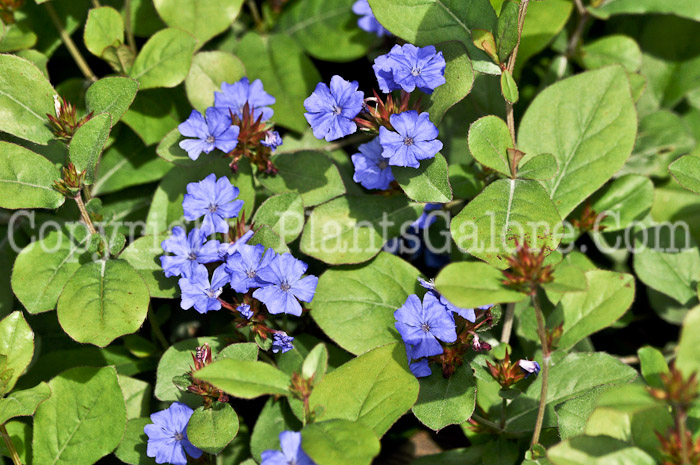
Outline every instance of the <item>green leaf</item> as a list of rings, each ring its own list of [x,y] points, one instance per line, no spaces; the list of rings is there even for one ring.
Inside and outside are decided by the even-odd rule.
[[[513,0],[507,0],[502,4],[497,23],[496,39],[499,62],[505,62],[511,54],[518,42],[518,27],[519,3]]]
[[[247,243],[250,245],[255,245],[260,244],[267,248],[272,248],[276,253],[281,254],[288,253],[290,252],[289,248],[283,239],[276,232],[266,225],[263,225],[256,229],[255,234],[251,237]]]
[[[476,48],[485,52],[497,65],[499,63],[495,38],[492,32],[484,29],[474,29],[472,32],[472,42]]]
[[[604,436],[582,436],[563,441],[547,451],[547,456],[553,465],[606,465],[610,464],[621,465],[653,465],[657,463],[654,459],[642,450],[619,440]]]
[[[90,465],[114,450],[119,444],[126,428],[126,410],[114,367],[93,368],[87,367],[77,367],[64,372],[49,382],[52,393],[51,397],[39,406],[34,418],[33,455],[33,463],[41,463],[61,465]]]
[[[552,154],[540,154],[530,158],[526,161],[518,168],[517,175],[519,178],[540,180],[548,180],[556,176],[558,169],[557,159]]]
[[[436,289],[452,303],[462,308],[471,308],[498,303],[518,302],[526,299],[526,295],[506,287],[503,285],[504,277],[501,271],[485,263],[479,262],[460,262],[450,264],[439,273],[435,281]],[[470,279],[465,279],[466,275]]]
[[[519,99],[519,93],[517,85],[511,73],[507,68],[501,74],[501,91],[502,95],[507,102],[511,104],[515,104]]]
[[[700,194],[700,157],[693,155],[687,155],[678,159],[669,165],[668,169],[671,174],[676,180],[680,184],[687,189],[697,194]]]
[[[141,380],[127,376],[122,375],[118,375],[118,381],[124,398],[128,420],[148,415],[150,411],[149,406],[152,395],[152,391],[151,384]]]
[[[276,103],[271,107],[275,112],[274,121],[279,125],[297,132],[302,132],[308,128],[308,124],[303,116],[304,112],[303,101],[310,95],[321,78],[313,63],[304,53],[295,41],[289,40],[288,36],[281,34],[275,34],[264,36],[250,31],[241,40],[237,49],[237,54],[244,64],[250,80],[261,79],[266,91],[276,97]]]
[[[635,241],[636,252],[633,258],[634,270],[640,280],[649,287],[667,295],[684,305],[688,305],[691,301],[697,297],[697,285],[700,280],[700,252],[697,246],[688,235],[686,229],[677,225],[665,224],[638,232]]]
[[[510,177],[511,173],[510,164],[507,149],[513,147],[512,139],[506,123],[497,116],[490,115],[477,120],[470,126],[468,136],[468,141],[470,153],[479,163],[500,173]]]
[[[640,360],[640,370],[644,378],[648,385],[654,388],[663,388],[663,383],[660,375],[665,374],[669,372],[669,366],[663,354],[655,348],[648,346],[640,348],[637,352]]]
[[[455,371],[453,375],[445,379],[437,369],[432,375],[419,379],[420,391],[418,399],[412,410],[415,416],[426,426],[437,431],[449,425],[464,423],[469,419],[474,411],[476,399],[476,381],[472,374],[471,366],[466,362]]]
[[[551,153],[558,161],[559,171],[554,178],[543,183],[559,212],[565,218],[579,204],[599,188],[622,167],[631,153],[636,135],[637,119],[626,73],[621,67],[615,66],[588,72],[560,81],[541,92],[531,104],[520,123],[518,139],[520,149],[527,153]]]
[[[261,225],[265,225],[269,227],[283,239],[285,243],[291,242],[298,237],[303,228],[305,219],[303,205],[301,196],[295,192],[290,192],[269,197],[258,209],[253,218],[253,222],[256,226]]]
[[[60,294],[65,284],[80,266],[91,259],[91,255],[86,250],[88,235],[83,227],[51,231],[40,241],[33,242],[20,252],[16,259],[12,272],[12,290],[29,313],[39,313],[55,309]]]
[[[24,422],[18,421],[11,421],[5,424],[9,437],[23,464],[30,464],[32,455],[31,447],[32,437],[32,427]],[[0,444],[0,456],[10,457],[10,454],[6,446],[4,440]]]
[[[634,280],[632,275],[601,270],[590,271],[585,274],[588,285],[588,291],[568,293],[563,296],[549,319],[549,327],[553,327],[564,321],[563,333],[557,346],[558,350],[565,350],[569,349],[582,339],[611,325],[621,317],[633,303],[635,291]]]
[[[344,465],[350,463],[354,465],[370,465],[372,461],[380,452],[380,443],[375,434],[368,428],[361,423],[344,420],[332,420],[306,425],[301,433],[304,452],[318,465]]]
[[[564,402],[601,387],[628,383],[638,376],[636,371],[613,357],[604,353],[571,353],[550,368],[548,395],[544,421],[544,428],[556,426],[556,417],[554,407]],[[506,430],[513,432],[525,432],[532,431],[537,413],[542,380],[539,376],[521,396],[514,400],[508,407],[507,423]]]
[[[32,416],[40,404],[46,400],[51,396],[51,390],[48,384],[43,382],[30,389],[13,392],[4,398],[0,398],[0,424],[4,424],[11,419],[20,416]]]
[[[34,351],[34,334],[25,319],[21,311],[15,311],[0,321],[0,356],[6,356],[6,364],[4,369],[10,373],[6,383],[4,392],[0,388],[0,398],[5,393],[11,391],[18,379],[29,365],[32,359]]]
[[[21,146],[2,141],[0,141],[0,186],[2,186],[3,194],[0,198],[0,207],[10,209],[33,208],[40,208],[55,209],[62,205],[65,200],[64,196],[53,189],[53,182],[60,179],[60,172],[49,160]]]
[[[107,47],[120,44],[124,42],[124,22],[120,13],[111,7],[106,6],[91,9],[88,13],[87,20],[85,24],[84,41],[86,47],[94,56],[101,57],[103,52]]]
[[[632,73],[640,69],[642,62],[642,53],[638,45],[632,38],[622,35],[610,35],[584,45],[581,49],[581,60],[585,69],[597,69],[610,65],[621,64],[628,72]]]
[[[516,240],[520,244],[527,243],[531,248],[555,250],[560,242],[563,232],[558,212],[542,186],[536,181],[512,179],[501,179],[490,184],[455,217],[450,226],[452,236],[459,247],[499,268],[507,267],[506,257],[514,253]]]
[[[128,126],[139,136],[146,145],[152,145],[160,141],[172,130],[176,130],[177,125],[186,119],[183,107],[188,108],[188,103],[179,91],[163,89],[158,89],[139,92],[130,108],[124,115],[122,121]]]
[[[428,105],[425,111],[429,113],[431,121],[437,126],[441,121],[447,111],[469,94],[474,83],[474,74],[471,62],[464,46],[456,42],[447,42],[439,44],[436,48],[443,53],[446,62],[446,66],[444,75],[446,83],[438,87],[430,96],[428,100]]]
[[[133,78],[139,81],[141,90],[162,87],[175,87],[185,79],[188,73],[197,42],[195,38],[180,29],[169,28],[160,31],[153,35],[144,45],[135,60],[129,74]]]
[[[123,77],[105,77],[92,84],[88,89],[85,96],[87,111],[95,114],[108,113],[111,117],[111,125],[114,126],[124,115],[133,102],[139,87],[138,81]]]
[[[418,270],[404,260],[389,253],[382,252],[366,265],[328,269],[320,277],[314,298],[310,304],[312,318],[326,334],[341,347],[356,355],[364,353],[379,346],[399,340],[398,334],[394,326],[395,320],[393,313],[405,303],[407,297],[418,291],[417,279],[420,274]],[[342,313],[338,312],[339,307],[343,309]],[[341,294],[337,289],[344,289]]]
[[[302,375],[307,379],[313,378],[314,385],[322,380],[328,368],[328,352],[324,343],[319,343],[311,350],[304,360],[302,367]]]
[[[228,403],[217,402],[210,408],[206,409],[202,407],[197,408],[190,418],[187,427],[187,436],[194,446],[207,453],[212,454],[217,454],[227,446],[235,437],[238,432],[239,426],[239,422],[237,414]]]
[[[120,254],[120,258],[128,262],[139,274],[147,286],[151,297],[154,298],[175,298],[179,293],[177,285],[178,278],[174,277],[166,278],[163,272],[159,257],[166,254],[160,245],[168,236],[164,234],[159,235],[149,235],[141,237],[133,242]]]
[[[554,270],[552,282],[542,284],[542,288],[549,292],[560,293],[564,293],[586,291],[588,286],[587,279],[583,269],[575,265],[566,263],[560,263]]]
[[[258,416],[251,436],[250,447],[252,455],[259,461],[262,452],[266,450],[274,450],[280,448],[279,434],[284,431],[297,431],[301,429],[302,425],[300,421],[294,416],[285,398],[277,399],[273,398],[269,398],[262,410]]]
[[[159,15],[168,26],[186,31],[196,38],[200,47],[211,38],[229,29],[239,13],[244,0],[154,0],[154,5]]]
[[[279,18],[278,26],[282,34],[292,38],[310,55],[317,59],[335,62],[342,62],[353,61],[366,55],[371,45],[378,41],[373,34],[369,34],[357,26],[358,16],[351,11],[355,0],[306,0],[301,2],[294,2],[284,9]]]
[[[544,2],[530,2],[525,19],[514,73],[516,76],[520,75],[520,71],[529,58],[535,55],[547,47],[564,28],[573,10],[573,3],[567,0],[548,0]]]
[[[327,375],[314,389],[310,398],[310,408],[318,413],[317,419],[321,421],[340,419],[360,422],[373,430],[376,435],[381,437],[416,401],[419,387],[418,382],[408,369],[404,345],[399,343],[379,347],[348,362]]]
[[[206,109],[214,105],[214,93],[221,90],[221,83],[235,83],[246,75],[245,68],[240,59],[229,53],[221,51],[198,52],[194,57],[188,74],[185,81],[185,88],[188,100],[194,108],[204,114]],[[172,3],[168,1],[164,3]]]
[[[0,26],[0,52],[11,52],[20,51],[24,52],[37,44],[37,35],[31,30],[32,26],[29,22],[27,17],[20,17],[21,13],[16,11],[15,14],[15,23]],[[21,52],[16,55],[22,56]],[[25,55],[23,58],[27,58]]]
[[[154,459],[147,456],[147,446],[148,438],[144,431],[144,427],[148,424],[152,423],[150,418],[133,418],[128,421],[124,435],[118,447],[114,453],[116,457],[124,463],[132,465],[153,465]]]
[[[348,195],[333,200],[314,209],[309,218],[301,239],[301,251],[328,264],[351,264],[364,262],[374,257],[389,238],[398,236],[401,227],[416,220],[424,206],[409,203],[404,196],[381,197],[368,195],[364,196],[352,196]]]
[[[274,193],[295,192],[300,194],[305,207],[318,205],[345,193],[345,188],[337,168],[329,158],[322,152],[306,151],[287,153],[275,156],[272,160],[279,173],[273,175],[258,174],[257,179],[262,185]]]
[[[85,180],[85,184],[89,185],[93,183],[95,178],[95,169],[110,132],[111,124],[111,118],[109,114],[101,114],[92,118],[78,129],[71,140],[69,147],[69,156],[71,161],[79,172],[86,171]]]
[[[76,341],[104,347],[117,337],[135,332],[140,328],[146,316],[150,298],[147,286],[133,267],[123,259],[99,261],[82,265],[67,282],[57,303],[57,315],[62,328]]]
[[[0,55],[0,108],[3,108],[3,118],[2,131],[35,143],[45,145],[55,137],[49,128],[47,114],[55,115],[54,102],[54,97],[56,93],[48,80],[36,66],[27,60],[13,55]],[[11,194],[3,197],[13,197]]]
[[[595,16],[606,19],[613,15],[624,14],[667,14],[674,15],[700,21],[700,5],[693,0],[677,0],[672,3],[667,2],[663,0],[611,0],[598,7],[590,10]]]
[[[695,373],[700,373],[700,306],[698,306],[688,312],[683,322],[675,363],[676,368],[680,369],[687,377]]]
[[[628,227],[632,222],[641,220],[646,217],[651,209],[654,198],[654,186],[651,180],[644,176],[632,175],[626,175],[614,180],[595,194],[592,198],[591,207],[598,214],[608,215],[600,220],[600,225],[605,227],[605,232],[617,231]]]
[[[289,395],[289,388],[291,381],[290,376],[270,365],[262,362],[228,359],[224,359],[215,362],[199,370],[194,373],[195,378],[208,382],[229,394],[235,397],[250,399],[265,395]]]
[[[392,171],[398,183],[409,198],[414,201],[419,202],[445,203],[452,200],[452,191],[449,179],[447,161],[439,152],[434,158],[422,161],[421,165],[418,169],[407,167],[392,167]]]
[[[172,164],[183,166],[189,166],[193,165],[197,162],[190,159],[186,151],[178,146],[181,141],[187,139],[182,136],[177,128],[175,128],[168,132],[158,145],[156,152],[158,156]]]

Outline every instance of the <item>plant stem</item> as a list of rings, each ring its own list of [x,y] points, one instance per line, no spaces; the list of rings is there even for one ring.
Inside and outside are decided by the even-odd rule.
[[[547,341],[544,316],[536,294],[532,295],[532,303],[535,310],[538,328],[537,331],[541,343],[543,359],[540,376],[542,381],[538,412],[532,439],[531,446],[538,444],[542,428],[545,410],[547,402],[548,381],[549,373],[550,353]]]
[[[503,398],[502,400],[501,413],[500,427],[502,431],[503,430],[505,429],[507,417],[506,414],[507,403],[507,399]]]
[[[135,39],[134,37],[131,20],[131,0],[125,0],[124,7],[126,12],[125,21],[125,28],[127,43],[130,48],[136,53]]]
[[[687,428],[686,423],[687,419],[687,415],[684,409],[680,407],[675,407],[676,415],[676,421],[678,433],[680,437],[681,447],[681,455],[682,465],[691,465],[689,457],[689,453],[686,440],[687,432]]]
[[[9,452],[14,465],[22,465],[21,460],[12,442],[8,432],[4,424],[0,425],[0,434],[3,438],[6,446]]]
[[[164,350],[168,350],[169,346],[168,342],[163,333],[157,321],[153,312],[152,308],[149,306],[147,314],[148,320],[151,326],[153,333],[162,346]]]
[[[507,63],[506,69],[511,73],[513,72],[516,61],[520,43],[526,14],[529,3],[529,0],[521,0],[518,18],[518,29],[516,46],[511,54]],[[514,149],[516,145],[516,139],[514,118],[513,109],[513,105],[506,100],[506,114],[507,124],[511,137]]]
[[[247,0],[247,4],[252,16],[257,28],[261,30],[262,24],[262,20],[259,11],[255,2],[255,0]]]
[[[499,425],[494,422],[484,418],[476,414],[472,414],[472,419],[478,423],[482,424],[493,429],[497,431],[502,431],[502,430],[499,426]]]
[[[101,3],[100,5],[99,0],[92,0],[92,3],[94,8],[98,8],[101,7]]]
[[[91,234],[96,234],[97,232],[95,227],[90,218],[82,199],[82,195],[79,193],[74,199],[80,211],[82,219],[86,224]]]
[[[505,314],[500,342],[505,343],[509,343],[512,331],[513,325],[515,306],[515,303],[508,303],[506,307],[506,312]]]
[[[97,79],[70,36],[65,29],[51,2],[46,2],[44,4],[51,19],[59,33],[62,40],[71,55],[85,77],[93,82],[98,80]]]

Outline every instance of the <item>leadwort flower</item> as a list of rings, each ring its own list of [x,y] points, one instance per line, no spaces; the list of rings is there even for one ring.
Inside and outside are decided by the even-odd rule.
[[[204,314],[210,311],[221,310],[221,304],[218,299],[219,295],[222,293],[223,287],[229,280],[229,276],[225,269],[225,265],[221,265],[215,269],[210,283],[208,269],[203,265],[198,265],[192,275],[186,278],[182,278],[178,281],[181,291],[181,308],[187,310],[194,307],[197,312]]]
[[[383,126],[379,128],[379,139],[383,149],[382,156],[388,159],[390,165],[416,168],[420,166],[420,160],[433,158],[443,147],[442,143],[436,139],[439,133],[437,128],[429,119],[428,112],[419,113],[412,110],[399,114],[391,115],[390,121],[395,131],[391,131]]]
[[[271,349],[273,353],[285,353],[294,348],[292,342],[294,339],[294,337],[289,336],[285,331],[279,331],[273,334],[273,341]]]
[[[215,232],[228,233],[229,225],[226,219],[236,217],[243,206],[243,200],[235,200],[239,193],[238,189],[232,185],[226,177],[222,177],[217,180],[216,175],[212,173],[202,181],[188,184],[187,189],[188,194],[184,195],[183,204],[185,220],[192,221],[204,216],[201,230],[206,236]]]
[[[187,120],[179,125],[178,129],[183,136],[195,138],[182,140],[179,145],[183,150],[187,151],[189,158],[196,161],[203,151],[208,154],[216,148],[226,153],[234,149],[238,143],[239,129],[237,126],[232,126],[229,115],[214,108],[208,108],[205,113],[206,119],[197,110],[193,110]]]
[[[524,359],[521,359],[518,363],[519,367],[526,373],[525,378],[529,377],[531,374],[535,374],[535,375],[539,373],[541,368],[538,362]]]
[[[253,246],[247,245],[240,246],[236,252],[226,260],[226,268],[230,276],[230,286],[237,292],[244,293],[253,288],[261,287],[261,282],[257,278],[259,271],[268,267],[277,254],[271,248],[266,251],[263,245],[258,244]]]
[[[382,55],[376,59],[373,68],[381,89],[385,94],[400,88],[407,92],[412,92],[417,88],[425,93],[430,94],[438,87],[446,82],[444,75],[446,63],[441,51],[437,51],[433,45],[420,48],[408,43],[401,46],[396,44],[387,55]]]
[[[432,280],[426,281],[419,277],[418,280],[421,286],[429,290],[429,292],[439,299],[439,302],[444,306],[448,313],[455,313],[471,323],[475,323],[476,319],[475,309],[471,308],[460,308],[453,304],[445,297],[440,294],[436,289]],[[487,306],[481,308],[486,309],[491,307],[491,305]]]
[[[353,12],[360,17],[357,22],[358,26],[363,30],[367,32],[376,34],[378,37],[389,36],[393,35],[388,30],[381,25],[374,15],[370,6],[368,0],[357,0],[352,7]]]
[[[302,308],[298,301],[311,302],[319,279],[315,276],[311,275],[301,278],[307,269],[308,265],[302,261],[295,258],[290,253],[285,253],[274,258],[267,267],[258,270],[257,274],[258,280],[264,283],[253,293],[253,297],[264,303],[271,314],[287,313],[296,316],[301,316]]]
[[[249,320],[251,319],[253,315],[253,311],[250,309],[250,305],[246,304],[240,304],[236,309],[243,317]]]
[[[219,260],[219,242],[214,240],[206,242],[206,236],[197,228],[192,229],[187,235],[182,227],[177,226],[172,229],[172,235],[163,241],[161,245],[164,251],[175,254],[174,256],[164,255],[159,258],[166,277],[179,276],[187,277],[192,275],[196,267],[200,264],[211,263]]]
[[[262,465],[316,465],[314,461],[302,450],[301,444],[302,440],[301,433],[290,431],[283,431],[279,436],[280,444],[282,451],[272,450],[267,450],[261,453]]]
[[[318,83],[314,91],[304,102],[304,106],[307,111],[304,115],[311,126],[315,138],[331,141],[338,139],[356,132],[357,126],[353,120],[362,110],[364,103],[364,93],[358,90],[358,83],[354,81],[350,82],[336,75],[331,78],[330,88],[324,83]]]
[[[412,358],[417,359],[443,353],[443,348],[439,341],[450,343],[455,342],[457,338],[454,321],[433,293],[426,293],[422,304],[417,295],[410,295],[403,306],[396,310],[394,314],[396,321],[395,325],[405,343],[412,345]]]
[[[374,138],[371,142],[360,145],[358,149],[360,153],[352,154],[351,159],[355,169],[353,180],[368,189],[377,189],[384,190],[389,188],[391,182],[395,180],[388,162],[382,155],[382,148],[378,138]]]
[[[255,118],[261,117],[261,121],[266,121],[273,117],[274,111],[267,106],[274,104],[277,100],[272,96],[264,91],[263,85],[260,79],[257,79],[251,84],[246,76],[236,83],[230,84],[224,82],[221,86],[222,92],[215,92],[215,107],[231,111],[235,115],[242,119],[244,106],[247,102],[249,107]]]
[[[153,424],[149,424],[144,427],[144,432],[148,436],[147,451],[147,456],[155,458],[156,463],[161,464],[168,463],[172,465],[186,465],[188,460],[186,454],[195,459],[201,457],[202,451],[190,443],[187,437],[187,424],[194,411],[185,404],[175,402],[168,409],[154,413],[150,417]]]

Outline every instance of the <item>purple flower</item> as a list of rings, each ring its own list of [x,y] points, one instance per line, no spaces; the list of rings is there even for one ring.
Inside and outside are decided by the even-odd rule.
[[[265,133],[265,137],[260,141],[262,145],[270,148],[273,152],[278,146],[283,145],[282,139],[277,131],[267,130]]]
[[[231,184],[227,177],[222,177],[217,180],[216,175],[212,173],[200,182],[191,183],[187,184],[187,193],[184,197],[183,202],[184,216],[186,220],[193,221],[203,216],[202,231],[206,236],[215,232],[228,233],[229,225],[226,219],[236,217],[243,206],[243,200],[233,200],[239,195],[239,190]]]
[[[436,221],[437,217],[436,215],[431,215],[430,212],[440,210],[442,209],[443,204],[437,203],[429,203],[425,205],[424,210],[419,218],[413,223],[410,225],[420,230],[430,226]]]
[[[431,45],[420,48],[408,43],[401,46],[396,44],[388,54],[377,58],[373,67],[381,89],[385,94],[397,89],[401,89],[407,92],[412,92],[417,88],[423,92],[429,94],[436,88],[446,82],[444,75],[446,63],[441,51],[436,51],[435,47]]]
[[[240,304],[236,309],[243,317],[249,320],[251,319],[253,315],[253,311],[250,310],[250,305],[246,304]]]
[[[541,368],[538,362],[523,359],[518,362],[519,367],[526,373],[526,378],[533,374],[538,374]]]
[[[219,260],[218,247],[219,249],[219,242],[214,240],[206,242],[206,237],[199,229],[195,228],[186,235],[185,230],[181,227],[177,226],[172,229],[172,235],[163,241],[161,245],[164,251],[175,254],[174,256],[168,255],[164,255],[159,258],[166,277],[178,276],[181,275],[185,277],[191,276],[198,264],[211,263]]]
[[[371,142],[359,145],[359,152],[350,157],[355,168],[353,180],[368,189],[379,189],[384,190],[388,188],[394,179],[392,172],[387,160],[382,155],[382,148],[378,138],[374,138]]]
[[[294,340],[294,337],[289,336],[286,332],[280,331],[273,334],[272,352],[276,353],[280,352],[285,353],[293,349],[292,341]]]
[[[185,452],[194,459],[201,457],[202,451],[191,444],[187,437],[187,425],[193,413],[192,409],[183,403],[175,402],[167,409],[153,414],[149,417],[153,423],[144,426],[144,432],[148,436],[147,451],[147,456],[155,459],[156,463],[161,464],[168,463],[174,465],[186,465],[188,460]]]
[[[219,295],[222,293],[223,287],[229,280],[229,276],[225,269],[225,265],[221,265],[215,269],[210,283],[208,269],[203,265],[198,265],[195,269],[192,275],[186,278],[181,278],[178,282],[181,292],[181,308],[187,310],[194,307],[197,312],[204,314],[210,311],[220,310],[221,304],[218,299]]]
[[[273,96],[265,92],[261,80],[257,79],[251,84],[246,76],[236,83],[230,84],[224,82],[221,86],[222,92],[215,92],[215,107],[229,110],[235,115],[242,119],[244,106],[247,102],[255,120],[262,114],[262,121],[268,121],[273,115],[273,110],[267,106],[274,104],[276,100]]]
[[[241,245],[235,253],[226,260],[226,268],[230,276],[230,283],[232,288],[237,292],[244,293],[253,288],[261,287],[261,283],[257,278],[259,271],[267,267],[275,257],[275,252],[271,248],[265,253],[265,248],[261,243],[253,246],[247,245]]]
[[[461,308],[456,306],[450,302],[435,289],[433,280],[427,281],[419,277],[418,280],[421,286],[429,290],[430,293],[434,295],[445,308],[448,313],[452,312],[473,323],[476,321],[476,316],[473,308]]]
[[[307,269],[308,265],[302,261],[295,258],[289,253],[276,256],[266,267],[257,271],[258,280],[264,283],[253,293],[253,297],[264,303],[271,314],[285,313],[300,316],[302,309],[298,301],[311,302],[318,282],[318,277],[312,275],[301,278]]]
[[[411,362],[409,366],[410,370],[415,377],[418,378],[430,376],[432,372],[429,366],[428,360],[425,357],[415,362]]]
[[[429,292],[425,295],[422,305],[417,295],[410,295],[403,306],[394,312],[396,321],[395,325],[405,343],[413,346],[412,358],[417,359],[443,353],[443,348],[438,340],[448,343],[456,341],[457,337],[454,320],[434,294]]]
[[[416,168],[420,167],[419,160],[433,158],[443,147],[442,143],[436,139],[439,133],[437,128],[429,119],[428,113],[424,112],[419,115],[416,111],[411,110],[403,113],[391,115],[389,120],[396,131],[391,131],[383,126],[379,128],[379,139],[383,149],[382,156],[389,159],[390,165]]]
[[[371,8],[367,0],[357,0],[353,5],[352,10],[355,14],[361,16],[357,22],[358,26],[363,30],[370,33],[373,33],[380,37],[385,36],[391,36],[391,33],[382,26],[375,17]]]
[[[179,144],[180,148],[187,151],[189,158],[196,161],[201,152],[210,153],[215,147],[225,153],[232,151],[237,145],[240,128],[237,126],[232,126],[230,117],[224,113],[210,107],[206,111],[206,120],[197,110],[193,110],[187,120],[178,126],[178,130],[183,136],[197,138],[182,140]]]
[[[221,243],[218,250],[219,258],[221,261],[225,261],[238,250],[241,245],[247,244],[248,240],[254,235],[254,231],[250,229],[234,242],[232,243],[225,242]]]
[[[324,83],[318,83],[314,91],[303,103],[307,113],[304,114],[313,131],[314,136],[319,139],[325,138],[326,141],[332,141],[356,132],[357,126],[353,120],[362,109],[364,104],[364,94],[357,90],[359,84],[355,81],[349,82],[336,75],[331,78],[330,88]]]
[[[302,450],[301,445],[302,438],[300,432],[284,431],[279,436],[280,444],[282,451],[272,450],[267,450],[261,453],[262,465],[316,465],[310,457]]]

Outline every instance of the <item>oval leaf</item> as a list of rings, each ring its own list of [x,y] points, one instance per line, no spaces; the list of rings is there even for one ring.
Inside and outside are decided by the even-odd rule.
[[[65,200],[64,196],[57,191],[53,189],[53,182],[60,179],[60,172],[49,160],[21,146],[2,141],[0,141],[0,185],[4,194],[0,197],[0,207],[9,209],[32,208],[40,208],[55,209],[62,205]]]

